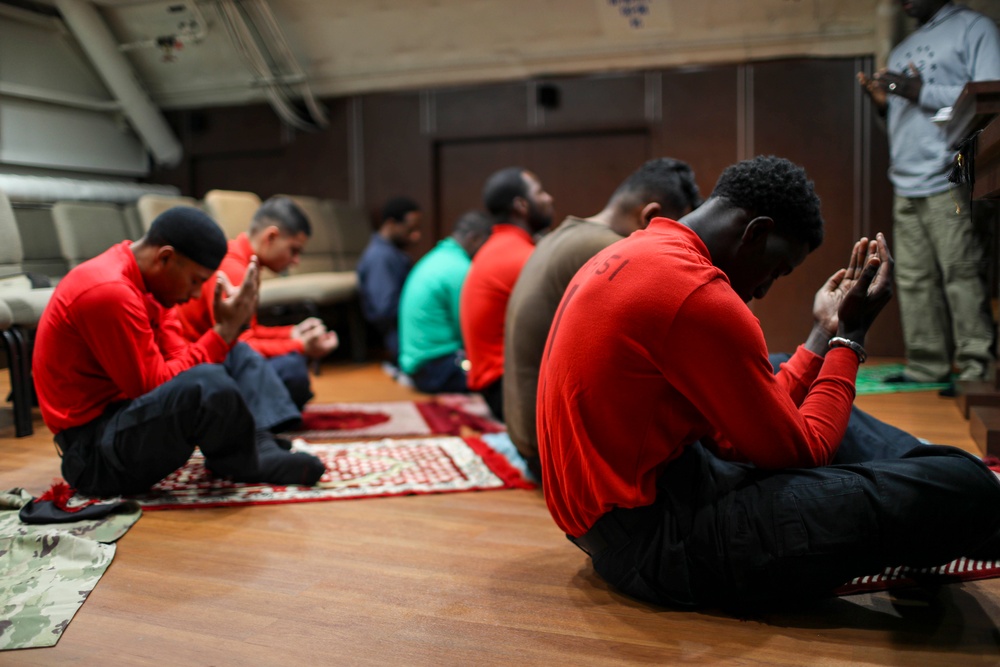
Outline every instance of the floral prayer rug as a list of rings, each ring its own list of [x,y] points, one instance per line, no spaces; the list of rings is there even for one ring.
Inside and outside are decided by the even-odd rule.
[[[203,456],[198,452],[181,468],[153,487],[149,493],[133,497],[144,509],[151,510],[290,503],[511,488],[534,488],[502,455],[477,438],[439,437],[318,444],[296,440],[294,448],[313,453],[325,462],[327,471],[315,487],[237,483],[214,477],[205,469]]]
[[[886,568],[883,572],[873,575],[856,578],[835,590],[835,594],[841,596],[931,584],[943,584],[1000,577],[1000,561],[987,561],[973,560],[962,557],[942,566],[926,568],[912,568],[904,566]]]

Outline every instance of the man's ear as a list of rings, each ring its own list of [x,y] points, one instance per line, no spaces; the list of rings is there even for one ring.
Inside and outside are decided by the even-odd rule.
[[[521,217],[527,218],[529,210],[529,203],[526,198],[518,196],[514,198],[511,208]]]
[[[275,225],[270,225],[265,227],[260,234],[261,241],[269,244],[274,242],[281,234],[280,229]]]
[[[764,216],[758,216],[749,221],[745,228],[741,239],[743,244],[751,247],[765,243],[776,225],[772,218]]]
[[[641,212],[640,211],[641,228],[646,228],[653,218],[662,216],[662,207],[660,203],[656,202],[651,202],[642,207]]]
[[[159,246],[156,252],[154,264],[165,266],[176,254],[176,250],[170,245]]]

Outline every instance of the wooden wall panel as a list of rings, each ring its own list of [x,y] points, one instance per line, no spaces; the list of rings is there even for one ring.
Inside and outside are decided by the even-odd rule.
[[[861,106],[861,121],[866,127],[864,134],[868,149],[865,153],[868,170],[862,177],[862,184],[869,187],[869,195],[861,214],[862,233],[872,237],[878,232],[883,232],[888,240],[890,249],[894,248],[892,231],[893,223],[893,190],[888,178],[889,158],[888,138],[885,125],[867,100]],[[885,308],[872,328],[865,345],[871,355],[904,357],[905,349],[903,342],[898,300],[894,299]]]
[[[595,214],[601,210],[616,187],[649,157],[649,136],[643,131],[631,132],[590,133],[583,135],[544,136],[473,142],[443,142],[438,145],[437,180],[443,233],[450,233],[456,218],[469,209],[482,209],[482,189],[486,178],[496,170],[510,166],[521,166],[536,174],[544,187],[555,199],[555,224],[570,214],[585,217]]]
[[[432,129],[437,138],[481,138],[485,135],[504,136],[515,136],[526,133],[529,128],[529,97],[533,88],[527,81],[518,83],[434,91],[432,95],[433,111]]]
[[[741,101],[738,95],[738,67],[733,65],[715,67],[695,68],[662,72],[660,76],[661,99],[660,112],[662,119],[653,125],[652,148],[654,156],[668,156],[685,161],[693,167],[700,190],[705,198],[709,195],[720,173],[728,166],[737,161],[739,154],[738,114],[741,107]]]
[[[348,100],[324,100],[330,119],[329,127],[319,132],[301,132],[287,129],[268,106],[220,108],[172,113],[170,118],[184,144],[184,159],[177,168],[156,172],[154,182],[178,185],[183,194],[200,198],[210,189],[251,190],[263,198],[276,194],[303,194],[340,199],[349,198],[348,143]]]
[[[558,102],[554,108],[546,108],[538,102],[537,94],[529,103],[535,106],[537,124],[547,132],[575,130],[585,130],[592,131],[625,128],[644,128],[647,124],[646,88],[645,77],[642,73],[587,77],[546,79],[537,83],[535,89],[536,93],[545,86],[554,91]]]
[[[817,184],[827,224],[827,241],[790,280],[779,281],[767,299],[754,305],[772,349],[792,349],[809,330],[812,297],[824,279],[843,263],[857,234],[891,229],[891,190],[886,179],[887,151],[884,133],[857,91],[854,75],[860,67],[871,67],[870,58],[788,60],[614,75],[544,79],[560,90],[559,108],[541,109],[534,94],[539,81],[369,95],[325,101],[332,114],[331,128],[320,134],[289,134],[267,106],[175,112],[169,116],[185,144],[186,158],[178,169],[158,172],[151,181],[177,184],[185,194],[200,196],[212,188],[248,189],[265,197],[278,191],[357,201],[375,220],[386,198],[404,194],[420,202],[425,214],[424,236],[412,253],[417,258],[450,232],[455,219],[468,208],[480,208],[483,180],[497,168],[518,163],[536,172],[555,199],[557,220],[568,214],[587,216],[601,209],[614,187],[646,158],[667,155],[690,162],[706,197],[723,169],[745,155],[777,153],[803,165]],[[902,355],[897,309],[893,304],[881,318],[868,342],[873,355]]]
[[[829,276],[845,264],[860,228],[856,220],[860,190],[857,185],[861,176],[856,129],[861,120],[854,103],[857,88],[854,61],[845,59],[782,61],[752,65],[750,106],[753,132],[751,146],[753,154],[773,154],[785,157],[803,166],[815,184],[822,203],[822,213],[826,221],[824,242],[791,277],[777,281],[766,299],[753,304],[754,313],[760,318],[770,349],[789,351],[804,340],[812,324],[811,309],[815,292]]]
[[[422,207],[424,223],[421,241],[411,251],[416,258],[429,250],[441,236],[436,224],[437,214],[433,197],[432,150],[426,119],[421,112],[421,97],[419,93],[365,95],[361,100],[361,136],[363,143],[363,159],[364,205],[374,224],[385,201],[391,197],[402,195],[413,198]]]

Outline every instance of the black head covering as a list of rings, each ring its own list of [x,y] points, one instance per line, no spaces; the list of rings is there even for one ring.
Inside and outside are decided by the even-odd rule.
[[[227,252],[228,244],[224,233],[216,222],[201,210],[191,207],[174,207],[162,213],[155,218],[145,238],[147,243],[157,246],[168,245],[198,264],[213,270],[217,269]]]

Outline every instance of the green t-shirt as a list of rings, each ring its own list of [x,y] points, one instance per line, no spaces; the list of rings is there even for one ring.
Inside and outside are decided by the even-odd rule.
[[[459,316],[459,305],[462,286],[471,263],[468,253],[450,236],[441,241],[413,267],[403,287],[399,308],[399,364],[404,373],[412,374],[428,361],[450,354],[463,347]]]

